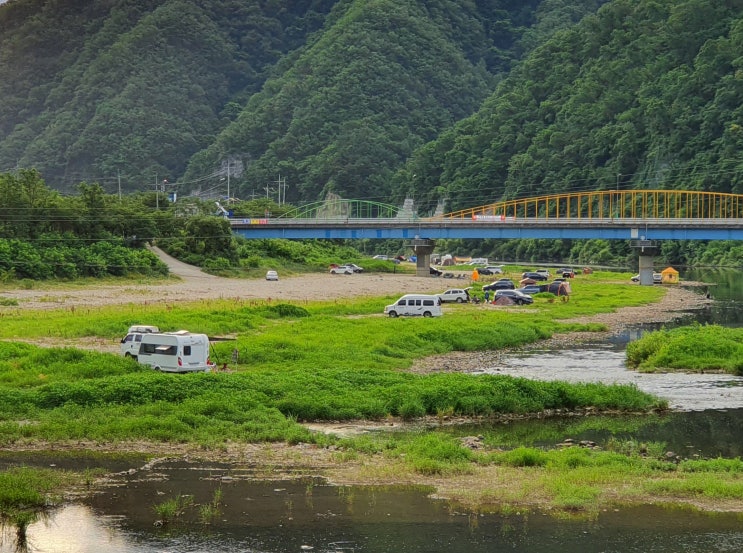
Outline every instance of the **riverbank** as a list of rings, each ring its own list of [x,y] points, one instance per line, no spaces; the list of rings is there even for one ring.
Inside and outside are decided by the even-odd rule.
[[[389,418],[375,423],[358,422],[350,424],[305,425],[310,431],[336,434],[336,439],[318,440],[318,444],[265,442],[258,444],[225,440],[206,446],[196,444],[76,440],[65,443],[45,443],[23,438],[6,447],[10,450],[92,450],[107,454],[139,452],[153,460],[140,469],[145,477],[157,464],[157,459],[178,459],[197,464],[203,460],[222,460],[236,467],[246,465],[254,468],[251,474],[258,478],[273,479],[317,476],[339,485],[415,484],[430,487],[438,497],[445,497],[474,509],[497,509],[515,505],[527,509],[550,508],[553,491],[523,493],[535,473],[526,468],[492,463],[489,456],[503,453],[484,446],[476,435],[456,444],[435,431],[456,421],[442,412],[440,417],[417,420],[410,424]],[[670,320],[702,299],[683,288],[668,288],[664,298],[657,304],[640,308],[620,308],[615,313],[575,318],[574,322],[603,324],[608,333],[626,324],[648,321]],[[461,463],[440,463],[432,458],[421,465],[411,464],[411,456],[405,453],[391,455],[392,447],[364,448],[364,438],[381,430],[413,430],[411,436],[434,440],[421,445],[422,450],[433,453],[438,442],[447,451],[462,455],[461,446],[478,449],[478,456]],[[337,293],[340,287],[327,284],[338,282],[395,283],[405,289],[419,278],[408,275],[360,275],[345,277],[314,275],[321,288]],[[605,505],[622,496],[614,486],[623,486],[604,476],[606,483],[598,504]],[[509,318],[509,307],[480,305],[461,307],[471,313],[500,312]],[[706,500],[697,502],[704,510],[737,509],[719,501]],[[428,357],[424,362],[431,363],[445,359],[451,366],[450,372],[456,372],[456,355]],[[108,305],[120,302],[122,296],[100,293],[98,302]],[[656,501],[651,491],[643,491],[631,499],[639,503]],[[579,340],[597,336],[595,332],[583,335],[565,334],[552,339]],[[349,295],[374,295],[371,286],[363,288],[364,294],[357,285]],[[442,280],[422,278],[428,285],[441,291]],[[691,502],[688,496],[682,494],[668,500],[677,503]],[[368,321],[377,321],[389,327],[388,321],[375,312]],[[577,417],[596,413],[558,413],[563,416]],[[182,301],[194,301],[193,292],[189,292]],[[638,486],[646,479],[646,474],[637,477]],[[255,289],[240,281],[240,285],[255,293]],[[289,289],[299,281],[287,279]],[[75,304],[70,298],[65,298],[66,307]],[[353,427],[356,431],[346,433],[343,428]],[[622,292],[622,300],[626,302],[626,293]],[[216,289],[209,287],[209,295]],[[574,477],[574,472],[563,468]],[[634,286],[623,282],[621,286]]]
[[[665,287],[665,293],[661,300],[651,305],[624,307],[610,313],[603,313],[567,319],[557,319],[562,322],[586,324],[591,323],[603,325],[607,330],[600,332],[573,332],[556,334],[547,339],[520,349],[556,349],[568,347],[588,341],[605,340],[609,335],[616,334],[631,326],[641,324],[664,323],[678,319],[688,312],[704,308],[713,302],[698,291],[703,287],[704,283],[690,282],[683,285],[670,285]],[[512,354],[514,350],[501,350],[484,352],[453,352],[442,355],[432,356],[417,360],[411,368],[411,372],[426,374],[438,372],[471,372],[473,367],[490,366],[496,364],[502,356]]]

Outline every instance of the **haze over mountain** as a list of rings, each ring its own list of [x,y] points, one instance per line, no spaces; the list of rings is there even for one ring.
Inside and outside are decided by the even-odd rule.
[[[676,187],[738,191],[743,177],[743,80],[741,73],[743,0],[545,0],[476,2],[472,0],[305,0],[291,3],[220,0],[202,2],[117,0],[86,2],[14,0],[0,9],[0,170],[38,166],[50,186],[67,191],[83,180],[128,190],[146,190],[166,179],[182,192],[224,193],[228,173],[233,196],[276,195],[282,179],[287,202],[313,201],[332,191],[345,197],[397,202],[413,195],[424,212],[445,198],[451,208],[541,192],[614,187]]]

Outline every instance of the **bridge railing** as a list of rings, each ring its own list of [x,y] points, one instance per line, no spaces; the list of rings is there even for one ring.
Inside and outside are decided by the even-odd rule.
[[[482,219],[500,217],[506,218],[583,219],[636,219],[651,218],[658,219],[687,218],[710,219],[743,218],[743,195],[712,192],[672,190],[606,190],[604,191],[567,193],[503,201],[453,212],[439,217],[441,219]]]

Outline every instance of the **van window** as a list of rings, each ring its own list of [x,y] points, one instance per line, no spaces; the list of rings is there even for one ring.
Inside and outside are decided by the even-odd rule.
[[[431,299],[427,299],[423,300],[423,305],[428,306],[432,306],[434,305],[434,301]]]
[[[401,299],[400,301],[399,299],[398,305],[402,306],[406,305],[406,301],[405,299]]]
[[[415,305],[418,306],[422,305],[421,304],[421,300],[420,299],[416,299],[415,301]]]
[[[190,356],[191,354],[191,346],[189,345],[187,345],[183,347],[183,352],[184,356]]]
[[[160,345],[156,344],[144,343],[141,347],[140,353],[151,354],[176,355],[176,347],[172,345]]]

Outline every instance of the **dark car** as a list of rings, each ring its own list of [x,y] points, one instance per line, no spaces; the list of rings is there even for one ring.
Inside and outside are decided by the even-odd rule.
[[[444,272],[438,269],[433,266],[429,266],[429,271],[430,275],[437,276],[441,276],[443,273]]]
[[[536,281],[545,281],[549,278],[544,274],[539,272],[524,272],[522,275],[522,279],[530,279]]]
[[[507,297],[511,299],[516,305],[532,304],[534,300],[531,296],[522,292],[518,290],[500,290],[496,291],[494,300],[496,301],[502,297]]]
[[[519,291],[525,294],[530,295],[539,293],[548,289],[548,285],[527,285],[517,289]]]
[[[571,268],[562,268],[555,272],[565,278],[573,278],[575,277],[575,273],[573,269]]]
[[[511,290],[515,289],[515,285],[513,281],[509,279],[505,278],[486,285],[482,289],[483,291],[502,290],[510,289]]]
[[[482,268],[478,268],[479,275],[494,275],[503,273],[503,268],[500,266],[487,266]]]

